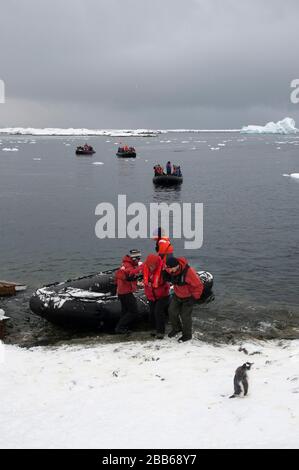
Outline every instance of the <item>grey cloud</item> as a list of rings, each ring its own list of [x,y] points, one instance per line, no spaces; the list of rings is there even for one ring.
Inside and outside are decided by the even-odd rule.
[[[297,57],[299,42],[297,22],[299,7],[296,0],[253,0],[249,1],[227,0],[151,0],[78,0],[50,1],[27,0],[23,2],[8,0],[2,3],[0,21],[1,66],[0,77],[6,82],[7,104],[0,107],[0,125],[13,125],[22,116],[22,125],[36,125],[39,121],[46,125],[99,127],[99,119],[102,127],[177,127],[180,121],[180,127],[212,127],[236,127],[247,123],[250,116],[254,120],[283,118],[286,113],[296,117],[299,110],[289,102],[291,80],[299,76]],[[74,115],[75,109],[81,116]]]

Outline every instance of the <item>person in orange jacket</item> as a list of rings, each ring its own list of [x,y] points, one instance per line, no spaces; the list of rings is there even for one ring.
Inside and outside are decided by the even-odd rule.
[[[169,237],[165,236],[165,234],[164,230],[160,227],[154,232],[154,236],[153,239],[156,240],[156,245],[155,249],[158,254],[162,259],[162,260],[166,261],[166,259],[172,257],[174,252],[174,248],[171,242]]]
[[[184,342],[192,339],[192,316],[193,306],[196,301],[200,299],[204,289],[203,283],[202,282],[194,269],[188,265],[188,261],[184,258],[175,258],[173,257],[166,260],[166,265],[163,273],[163,277],[166,282],[170,282],[174,287],[174,293],[169,308],[169,317],[172,328],[168,336],[171,338],[175,336],[182,331],[182,335],[179,340],[179,342]]]
[[[165,334],[165,317],[169,303],[170,297],[169,298],[170,284],[164,281],[162,274],[163,262],[160,256],[156,254],[149,254],[143,266],[143,278],[145,294],[149,302],[150,312],[150,322],[157,332],[152,335],[159,339],[163,339]]]
[[[123,258],[121,267],[116,271],[115,276],[117,287],[117,294],[121,304],[121,317],[115,328],[115,332],[118,334],[125,334],[129,332],[129,327],[138,315],[137,302],[134,293],[137,289],[137,282],[139,275],[141,275],[143,271],[142,263],[140,263],[141,255],[140,251],[135,249],[130,251],[130,253]]]

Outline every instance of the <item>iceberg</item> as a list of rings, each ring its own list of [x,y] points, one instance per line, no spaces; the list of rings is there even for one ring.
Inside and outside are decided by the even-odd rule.
[[[272,122],[268,122],[265,126],[261,126],[253,125],[245,126],[241,129],[241,133],[254,134],[294,134],[298,132],[298,129],[296,129],[294,119],[288,117],[276,123]]]

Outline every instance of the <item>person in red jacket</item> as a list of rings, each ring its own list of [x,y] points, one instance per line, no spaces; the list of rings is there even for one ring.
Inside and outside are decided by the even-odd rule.
[[[192,339],[192,316],[193,306],[196,301],[200,299],[204,289],[203,283],[202,282],[193,268],[189,266],[187,260],[184,258],[176,258],[172,257],[167,260],[163,276],[164,280],[174,285],[174,293],[169,308],[169,316],[172,329],[168,336],[173,337],[177,334],[182,331],[182,335],[179,340],[179,342],[184,342]]]
[[[151,254],[147,257],[143,267],[144,291],[149,302],[150,312],[150,319],[151,325],[155,328],[156,332],[154,335],[157,339],[163,339],[165,332],[165,316],[169,303],[169,293],[170,287],[169,283],[164,281],[162,274],[163,262],[159,255]]]
[[[137,282],[138,276],[142,274],[143,268],[141,263],[140,265],[141,254],[139,250],[130,250],[130,254],[123,258],[121,267],[117,270],[115,276],[117,287],[117,294],[121,304],[121,317],[115,328],[115,333],[120,334],[124,334],[129,333],[129,326],[136,318],[138,314],[137,302],[134,293],[137,289]]]

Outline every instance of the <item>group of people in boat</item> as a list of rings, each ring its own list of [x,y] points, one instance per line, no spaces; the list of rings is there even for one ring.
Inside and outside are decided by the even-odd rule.
[[[92,146],[87,144],[86,142],[83,146],[79,146],[77,147],[77,151],[89,152],[93,151],[93,147]]]
[[[130,147],[126,145],[125,145],[121,147],[118,147],[118,153],[136,153],[136,151],[134,147],[130,146]]]
[[[168,237],[160,234],[154,237],[156,241],[156,253],[150,253],[142,264],[141,259],[141,252],[133,248],[123,259],[120,267],[115,274],[115,279],[117,287],[117,294],[121,304],[121,317],[115,329],[116,334],[129,334],[131,326],[138,315],[137,301],[134,295],[138,288],[143,287],[150,307],[150,322],[153,329],[151,335],[157,339],[161,340],[165,337],[166,316],[168,311],[171,328],[168,337],[172,338],[181,333],[178,342],[185,342],[192,339],[192,312],[194,303],[201,298],[204,290],[203,284],[196,272],[183,257],[175,257],[173,245]],[[174,287],[174,294],[170,296],[170,285]]]
[[[155,176],[166,176],[164,175],[171,176],[169,175],[175,176],[182,177],[182,174],[180,166],[173,164],[173,166],[169,160],[166,165],[166,170],[165,172],[164,167],[159,164],[157,164],[153,167]]]

